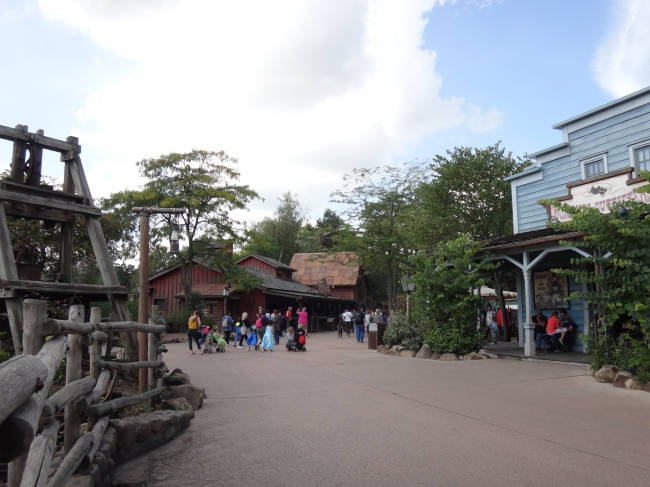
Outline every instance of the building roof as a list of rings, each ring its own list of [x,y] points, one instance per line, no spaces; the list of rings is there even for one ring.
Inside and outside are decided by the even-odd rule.
[[[285,264],[275,259],[269,257],[263,256],[256,254],[250,254],[236,261],[235,263],[238,264],[249,258],[253,257],[274,267],[278,269],[293,271],[297,271],[292,267],[288,266]]]
[[[317,253],[295,253],[290,264],[297,269],[293,276],[296,281],[306,285],[315,285],[325,278],[329,277],[327,284],[335,286],[352,286],[356,285],[360,271],[360,266],[356,263],[357,257],[355,254],[343,252],[333,254]]]
[[[311,287],[302,284],[294,280],[283,279],[271,276],[259,270],[251,268],[247,268],[248,271],[254,274],[262,279],[260,286],[266,289],[296,293],[310,295],[319,295],[318,291]]]
[[[491,252],[514,248],[530,246],[552,241],[567,240],[576,239],[585,235],[580,232],[563,230],[559,230],[552,228],[544,228],[542,229],[519,233],[509,236],[496,238],[488,241],[483,249],[486,252]]]
[[[212,298],[219,297],[223,297],[223,291],[227,285],[226,283],[218,282],[209,282],[205,283],[200,283],[192,285],[192,291],[196,291],[200,293],[203,297]],[[174,297],[184,297],[184,291],[182,291]],[[231,287],[228,291],[233,292],[234,288]]]

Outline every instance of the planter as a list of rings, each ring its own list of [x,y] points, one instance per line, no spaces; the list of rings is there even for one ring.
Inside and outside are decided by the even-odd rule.
[[[20,280],[37,281],[41,281],[41,274],[43,269],[43,265],[38,264],[16,263],[17,268],[18,278]]]

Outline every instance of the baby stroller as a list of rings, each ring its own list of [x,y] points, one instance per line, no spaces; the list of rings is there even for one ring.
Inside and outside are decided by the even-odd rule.
[[[301,351],[306,352],[306,333],[304,328],[298,328],[295,333],[294,342],[295,343],[294,350],[297,351]]]
[[[225,346],[219,346],[214,333],[208,333],[205,339],[204,345],[205,353],[221,352],[225,352]]]

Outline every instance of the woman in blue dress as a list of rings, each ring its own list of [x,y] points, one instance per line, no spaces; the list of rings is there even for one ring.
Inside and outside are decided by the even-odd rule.
[[[268,322],[271,323],[266,326],[265,334],[264,334],[261,346],[263,353],[267,350],[273,351],[274,345],[274,327],[272,322]]]

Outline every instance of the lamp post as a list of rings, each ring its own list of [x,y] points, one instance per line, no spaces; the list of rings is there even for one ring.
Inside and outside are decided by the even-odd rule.
[[[181,208],[133,207],[132,212],[139,213],[140,223],[140,244],[139,267],[139,288],[138,321],[145,324],[148,323],[149,305],[148,299],[149,291],[149,260],[150,218],[151,214],[171,214],[175,215],[184,214],[186,210]],[[145,332],[138,332],[138,361],[148,361],[148,334]],[[139,393],[147,392],[148,388],[148,372],[146,368],[139,368]],[[175,223],[175,227],[176,248],[178,248],[178,227]],[[174,228],[170,237],[170,248],[173,246]]]
[[[406,303],[407,325],[410,321],[410,295],[415,289],[415,285],[412,281],[409,273],[402,276],[401,281],[402,290],[406,296]]]

